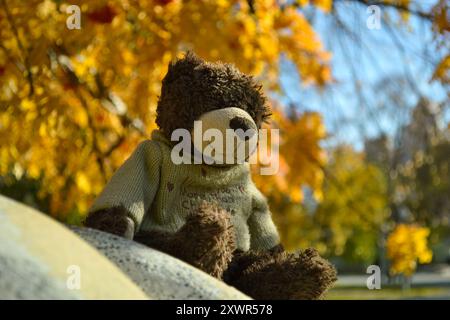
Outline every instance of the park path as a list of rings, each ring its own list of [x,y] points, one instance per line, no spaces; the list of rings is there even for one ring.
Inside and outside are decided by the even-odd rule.
[[[450,266],[443,268],[438,272],[419,272],[415,274],[412,278],[412,286],[441,286],[445,287],[450,286]],[[366,283],[368,275],[364,274],[358,275],[356,274],[338,275],[337,287],[366,287]]]

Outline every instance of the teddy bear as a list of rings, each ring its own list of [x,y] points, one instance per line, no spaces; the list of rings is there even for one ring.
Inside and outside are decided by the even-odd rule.
[[[204,141],[196,139],[210,129],[222,132],[257,132],[271,114],[261,87],[253,77],[242,73],[232,64],[205,61],[189,51],[184,56],[170,63],[162,84],[156,112],[156,122],[158,129],[153,131],[151,138],[140,143],[132,154],[114,174],[101,193],[94,202],[85,221],[85,226],[101,230],[134,240],[178,258],[235,287],[255,299],[320,299],[336,280],[336,269],[313,248],[294,253],[284,250],[266,199],[252,182],[248,159],[251,153],[250,142],[255,140],[256,134],[246,136],[237,134],[234,138],[246,146],[243,161],[237,161],[234,148],[216,150],[207,162],[202,158]],[[174,149],[179,141],[173,137],[191,133],[191,140],[183,145],[182,161],[174,161]],[[220,155],[236,160],[219,162]],[[200,131],[193,129],[199,122],[202,127]]]

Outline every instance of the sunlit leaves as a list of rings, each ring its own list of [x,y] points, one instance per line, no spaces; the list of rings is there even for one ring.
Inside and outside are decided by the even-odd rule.
[[[428,247],[427,240],[430,233],[428,228],[413,225],[399,224],[388,237],[386,245],[387,249],[387,255],[391,262],[390,270],[391,274],[402,274],[407,276],[411,276],[417,268],[418,263],[424,264],[426,263],[430,263],[432,259],[432,253]]]
[[[358,237],[365,235],[366,239],[370,238],[372,250],[376,247],[378,232],[388,216],[387,201],[386,179],[380,169],[373,165],[365,163],[364,154],[356,152],[351,147],[340,147],[333,152],[327,170],[327,181],[324,190],[324,199],[319,205],[313,219],[321,228],[321,241],[327,245],[326,253],[333,255],[342,255],[350,250],[354,256],[349,258],[363,260],[363,253],[370,253],[364,249],[358,251],[360,245],[364,246],[368,244],[363,241],[358,242]],[[350,244],[354,246],[353,251],[346,248]],[[350,238],[353,242],[349,243]]]
[[[325,50],[317,34],[302,12],[305,6],[315,6],[325,12],[332,11],[332,0],[277,1],[273,0],[250,1],[240,0],[223,1],[139,0],[134,1],[102,0],[95,1],[75,0],[69,2],[81,8],[81,30],[68,30],[66,24],[68,3],[49,0],[9,0],[0,2],[0,174],[5,175],[20,168],[25,176],[41,181],[40,196],[50,196],[50,212],[62,215],[75,211],[84,213],[107,180],[133,150],[138,142],[147,138],[155,127],[155,111],[161,84],[169,62],[187,49],[192,49],[205,59],[233,62],[243,71],[254,75],[262,82],[266,91],[278,90],[280,54],[293,61],[303,84],[324,85],[332,80],[330,66],[331,54]],[[276,108],[272,125],[281,130],[279,173],[273,176],[253,176],[261,190],[271,198],[275,217],[288,216],[286,220],[295,227],[285,228],[285,239],[294,248],[300,242],[299,224],[306,225],[310,222],[296,215],[297,210],[285,206],[286,199],[295,206],[306,199],[302,187],[309,186],[315,199],[321,201],[326,160],[320,143],[326,137],[323,122],[319,114],[306,113],[290,117]],[[355,164],[357,174],[369,173],[355,181],[336,168],[336,179],[348,186],[351,197],[362,198],[371,177],[379,177],[375,170]],[[337,200],[336,219],[330,218],[330,229],[336,231],[334,250],[341,253],[346,237],[336,226],[346,212],[340,189],[327,186],[330,193],[328,204]],[[435,33],[440,39],[449,34],[446,1],[442,0],[433,8]],[[448,57],[436,68],[435,79],[448,82]],[[361,212],[377,212],[374,219],[381,219],[378,209],[382,201],[376,196]],[[366,220],[347,214],[352,223]],[[410,1],[388,1],[408,7]]]
[[[324,125],[321,116],[317,113],[305,113],[294,118],[288,118],[283,113],[276,109],[273,115],[272,127],[280,130],[279,158],[275,157],[272,159],[279,162],[278,165],[279,170],[276,174],[267,176],[254,175],[255,182],[262,192],[273,199],[280,200],[285,197],[289,197],[290,201],[297,203],[303,200],[303,193],[301,188],[306,185],[312,188],[315,198],[320,200],[322,196],[321,190],[323,179],[323,172],[322,168],[326,160],[324,152],[319,144],[326,136]],[[256,174],[260,171],[255,170]]]
[[[326,12],[329,12],[331,10],[332,4],[332,0],[312,0],[312,3],[319,8]]]
[[[448,85],[450,84],[450,55],[449,51],[450,35],[450,9],[448,1],[444,0],[439,0],[436,4],[432,9],[432,14],[434,15],[433,24],[433,28],[435,40],[436,40],[438,49],[442,48],[445,50],[446,54],[443,59],[439,63],[433,75],[433,79],[440,81]]]
[[[433,79],[435,80],[439,80],[443,83],[449,85],[450,83],[450,55],[448,55],[438,64],[433,75]]]
[[[73,0],[70,5],[79,5],[81,13],[81,30],[66,28],[68,3],[50,0],[0,1],[0,120],[0,152],[1,174],[5,175],[15,168],[21,168],[25,176],[41,182],[40,196],[49,196],[51,213],[63,216],[74,211],[85,213],[92,200],[112,174],[123,162],[139,141],[148,137],[155,126],[155,110],[161,83],[169,62],[187,49],[193,49],[204,58],[236,63],[241,70],[259,77],[267,91],[278,88],[278,57],[283,54],[292,59],[304,83],[323,84],[330,79],[329,57],[313,29],[300,12],[271,0],[250,2],[241,0],[225,1],[134,1],[104,0],[94,1]],[[315,160],[321,162],[319,140],[324,137],[319,115],[305,115],[296,121],[284,119],[278,125],[286,136],[282,148],[282,174],[273,186],[284,186],[279,190],[298,202],[301,198],[300,185],[310,184],[320,198],[321,171]],[[330,1],[313,1],[312,4],[327,10]],[[291,154],[287,150],[300,143],[302,152]],[[266,191],[270,193],[273,187],[268,186]]]
[[[357,152],[350,147],[343,146],[336,149],[330,154],[329,163],[321,165],[326,173],[326,177],[323,188],[323,198],[314,199],[315,189],[303,196],[302,205],[276,197],[271,198],[274,217],[281,232],[283,244],[289,249],[295,249],[300,247],[313,246],[319,250],[322,254],[330,256],[345,256],[348,260],[355,261],[373,262],[376,255],[377,242],[380,236],[379,231],[389,215],[387,207],[387,190],[386,179],[381,170],[375,166],[365,163],[364,154]],[[287,152],[300,153],[302,149],[299,142],[297,149],[291,147]],[[314,166],[307,167],[312,170]]]

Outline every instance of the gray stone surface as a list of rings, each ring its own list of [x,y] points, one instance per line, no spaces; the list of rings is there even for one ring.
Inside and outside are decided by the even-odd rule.
[[[147,294],[153,298],[158,299],[250,299],[248,297],[234,288],[181,261],[170,256],[135,242],[103,232],[87,228],[71,227],[72,230],[97,249],[113,262],[137,284]]]
[[[137,285],[112,262],[90,245],[61,224],[36,210],[0,195],[0,299],[111,299],[149,299]]]
[[[193,267],[175,258],[132,241],[91,229],[72,227],[68,228],[38,211],[0,195],[0,299],[160,299],[250,299],[237,290]],[[70,284],[71,274],[68,270],[75,266],[79,271],[79,288],[73,288]]]
[[[67,290],[63,281],[52,276],[48,271],[48,266],[42,261],[31,253],[17,240],[20,230],[9,222],[5,214],[0,211],[0,219],[3,221],[0,224],[0,299],[76,299],[80,298],[77,292]]]

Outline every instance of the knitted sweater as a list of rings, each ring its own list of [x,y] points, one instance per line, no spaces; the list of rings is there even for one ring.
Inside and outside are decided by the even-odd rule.
[[[97,210],[121,205],[126,208],[135,223],[135,232],[156,230],[172,232],[176,232],[185,223],[187,215],[197,208],[203,200],[213,202],[225,209],[231,214],[231,219],[236,235],[237,248],[244,251],[251,249],[262,250],[271,248],[279,244],[279,237],[264,196],[259,191],[252,182],[248,163],[220,167],[203,164],[174,164],[170,158],[172,145],[162,133],[156,130],[152,134],[152,140],[147,140],[141,143],[127,161],[118,169],[94,203],[89,211],[93,212]]]

